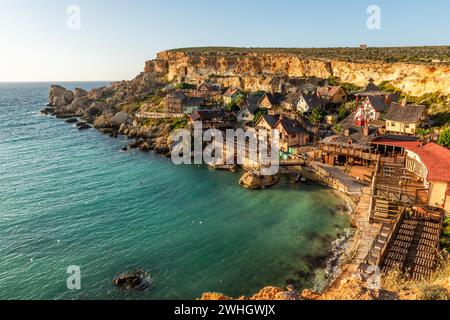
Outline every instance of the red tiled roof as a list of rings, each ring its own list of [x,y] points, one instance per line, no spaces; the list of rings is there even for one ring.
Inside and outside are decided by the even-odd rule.
[[[378,144],[391,146],[402,147],[418,155],[428,170],[428,180],[433,181],[450,182],[450,150],[444,147],[434,143],[430,143],[423,145],[418,141],[407,141],[395,140],[379,138],[373,141],[372,144]]]

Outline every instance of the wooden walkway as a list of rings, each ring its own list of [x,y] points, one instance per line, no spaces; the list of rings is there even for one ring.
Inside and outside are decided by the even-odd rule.
[[[355,210],[354,214],[352,217],[352,224],[358,229],[358,236],[352,241],[357,241],[358,243],[356,250],[353,257],[348,265],[346,270],[341,277],[343,279],[357,273],[361,264],[364,263],[373,245],[376,238],[382,230],[382,224],[378,223],[370,224],[369,217],[369,210],[371,198],[371,192],[369,187],[364,188],[358,205]]]

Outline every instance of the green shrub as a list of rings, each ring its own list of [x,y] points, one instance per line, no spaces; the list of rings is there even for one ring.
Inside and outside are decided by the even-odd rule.
[[[226,111],[229,112],[239,111],[240,109],[239,104],[238,106],[237,102],[232,102],[228,104],[225,108]]]
[[[309,115],[309,120],[314,124],[316,125],[323,121],[325,116],[324,112],[321,108],[317,107],[314,107],[312,110],[310,117]]]
[[[261,108],[256,111],[254,119],[254,123],[258,122],[261,117],[268,114],[268,110],[264,108]]]
[[[195,85],[187,83],[180,83],[175,86],[175,89],[180,90],[184,90],[195,89],[196,87]]]
[[[446,147],[450,147],[450,127],[449,127],[444,130],[444,131],[440,136],[438,142],[440,144]]]

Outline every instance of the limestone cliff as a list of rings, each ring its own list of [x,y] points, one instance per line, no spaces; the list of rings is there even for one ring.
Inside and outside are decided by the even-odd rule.
[[[367,84],[367,80],[372,77],[377,84],[386,81],[391,81],[394,86],[411,95],[418,96],[428,93],[441,93],[450,96],[450,66],[446,64],[427,64],[400,62],[391,63],[382,61],[357,61],[340,59],[313,58],[291,53],[274,53],[258,52],[232,53],[209,51],[191,51],[176,50],[160,52],[155,60],[147,61],[145,67],[145,73],[155,73],[170,80],[191,82],[196,83],[209,78],[225,85],[239,86],[243,89],[252,91],[277,89],[280,83],[290,78],[312,77],[325,79],[334,76],[339,77],[341,81],[363,86]]]

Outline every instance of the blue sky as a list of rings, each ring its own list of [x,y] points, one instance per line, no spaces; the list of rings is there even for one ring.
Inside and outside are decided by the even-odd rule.
[[[340,0],[303,1],[299,0],[146,0],[0,0],[0,81],[35,81],[108,80],[131,79],[143,69],[144,61],[153,58],[158,51],[171,48],[199,46],[292,47],[322,47],[355,46],[365,42],[371,46],[450,45],[450,1],[444,0],[415,1],[397,0]],[[381,10],[381,30],[369,30],[366,25],[368,15],[366,11],[369,5],[378,5]],[[81,10],[81,30],[71,30],[67,28],[68,15],[66,11],[69,5],[78,5]]]

